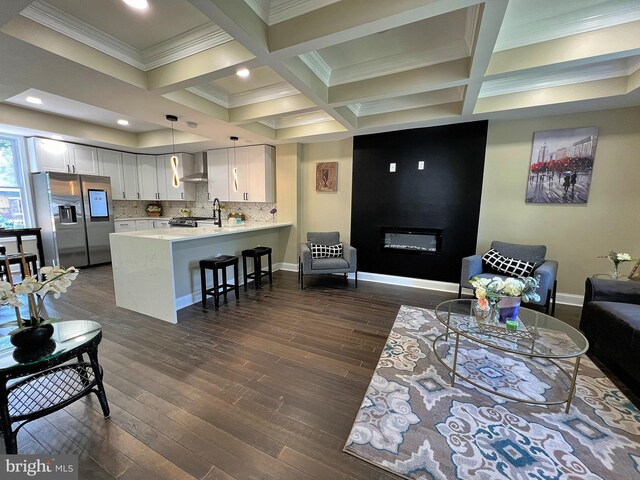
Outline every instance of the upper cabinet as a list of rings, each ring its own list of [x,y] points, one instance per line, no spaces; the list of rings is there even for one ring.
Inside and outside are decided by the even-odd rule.
[[[194,156],[190,154],[182,153],[175,154],[178,159],[175,173],[170,161],[172,154],[162,155],[157,156],[157,177],[160,199],[163,200],[180,200],[195,201],[195,184],[179,181],[177,188],[173,184],[173,180],[174,172],[179,179],[194,172]]]
[[[275,148],[267,145],[252,146],[208,151],[209,183],[210,200],[217,196],[221,201],[246,202],[275,202],[275,179],[274,164]]]
[[[173,186],[173,171],[170,160],[171,155],[137,155],[138,177],[140,200],[176,200],[195,201],[195,188],[193,184],[189,183],[180,182],[177,188]],[[177,174],[179,179],[194,172],[194,156],[190,154],[180,153],[176,155],[178,159]]]
[[[228,178],[229,174],[228,149],[218,149],[216,150],[211,150],[207,152],[208,182],[208,200],[213,201],[216,197],[221,201],[229,201],[229,183]]]
[[[98,175],[99,171],[97,157],[97,148],[81,145],[69,144],[70,150],[70,163],[71,173],[93,175]]]
[[[112,198],[116,200],[135,200],[140,199],[138,181],[138,172],[136,155],[112,150],[101,149],[97,149],[99,175],[110,177],[111,181]]]
[[[83,174],[98,175],[99,171],[96,149],[88,146],[72,144],[54,140],[38,138],[28,138],[31,168],[33,172],[44,171]]]

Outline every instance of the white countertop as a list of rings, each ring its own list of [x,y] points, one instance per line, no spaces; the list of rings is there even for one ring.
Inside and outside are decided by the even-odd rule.
[[[131,237],[165,241],[170,242],[176,242],[195,239],[223,236],[255,231],[285,227],[293,225],[290,223],[265,222],[263,223],[257,223],[232,226],[228,225],[221,227],[211,226],[190,228],[192,227],[176,227],[168,229],[158,229],[122,232],[109,234],[118,237]]]

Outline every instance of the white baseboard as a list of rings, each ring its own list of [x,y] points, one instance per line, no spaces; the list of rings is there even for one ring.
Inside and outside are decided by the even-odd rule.
[[[280,262],[273,265],[273,269],[274,271],[281,270],[287,271],[298,272],[298,264],[290,263]]]
[[[457,293],[459,285],[455,283],[429,280],[365,272],[358,272],[358,280],[394,285],[405,286],[453,293]],[[557,293],[556,302],[559,304],[582,307],[583,303],[583,296],[574,294],[561,293]],[[176,299],[176,308],[181,309],[201,301],[201,296],[199,291]],[[273,264],[273,271],[281,270],[294,272],[298,272],[298,264],[281,262]],[[473,293],[471,289],[462,288],[463,293],[469,295]],[[348,274],[349,279],[354,279],[354,274]]]
[[[458,284],[454,284],[449,282],[445,282],[422,279],[381,274],[364,272],[358,272],[358,280],[368,281],[372,282],[412,287],[439,291],[452,292],[458,293]],[[350,273],[350,278],[352,278]]]
[[[358,273],[359,280],[370,281],[378,283],[382,283],[428,289],[433,290],[458,293],[459,284],[455,283],[434,281],[428,280],[379,274],[362,272]],[[583,296],[581,295],[562,293],[557,293],[556,299],[556,303],[559,304],[582,307],[583,303]],[[463,288],[462,292],[469,295],[473,294],[472,289]]]

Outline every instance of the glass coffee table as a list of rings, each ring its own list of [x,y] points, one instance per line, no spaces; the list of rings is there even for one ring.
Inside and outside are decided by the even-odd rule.
[[[437,336],[433,342],[434,354],[440,363],[451,372],[451,386],[455,385],[456,377],[492,394],[515,401],[541,405],[554,405],[566,403],[565,413],[569,411],[570,405],[575,392],[575,385],[580,363],[581,357],[588,349],[589,343],[582,333],[560,320],[540,312],[520,307],[518,315],[518,331],[507,330],[504,324],[497,323],[476,314],[477,299],[456,299],[440,303],[435,309],[435,314],[440,323],[445,327],[445,332]],[[501,352],[522,357],[531,361],[538,359],[546,359],[568,378],[569,384],[566,390],[567,396],[559,399],[541,401],[512,395],[493,389],[459,373],[457,364],[461,337],[471,342]],[[438,347],[450,345],[449,338],[454,339],[452,364],[448,364],[438,351]],[[558,361],[575,358],[572,371],[566,369]]]

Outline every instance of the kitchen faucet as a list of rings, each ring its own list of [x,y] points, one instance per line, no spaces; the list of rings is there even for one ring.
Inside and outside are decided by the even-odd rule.
[[[216,197],[213,202],[213,215],[215,223],[218,227],[222,227],[221,211],[220,202],[218,198]]]

